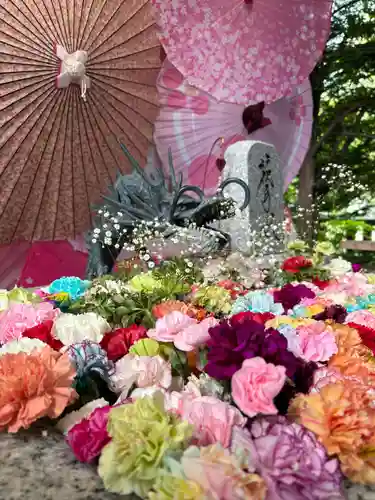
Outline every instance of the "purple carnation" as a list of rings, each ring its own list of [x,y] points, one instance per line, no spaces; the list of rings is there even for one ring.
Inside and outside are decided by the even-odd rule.
[[[317,440],[314,434],[299,424],[290,422],[284,417],[256,418],[252,423],[249,430],[236,427],[233,430],[231,449],[233,453],[243,453],[247,460],[249,470],[254,470],[264,478],[268,488],[268,498],[272,499],[287,500],[297,499],[302,500],[340,500],[345,498],[341,488],[342,477],[337,459],[329,459],[323,446]]]
[[[301,284],[297,285],[288,284],[273,293],[275,303],[281,303],[284,308],[284,311],[287,312],[292,309],[301,302],[303,298],[313,299],[316,295],[311,289],[306,286]]]
[[[250,319],[245,319],[244,322],[232,324],[230,319],[223,321],[218,325],[210,329],[209,333],[211,338],[208,342],[207,364],[204,369],[210,376],[219,380],[230,379],[236,371],[240,369],[244,360],[259,356],[265,359],[266,362],[284,366],[286,367],[288,376],[292,378],[298,366],[299,361],[291,352],[287,350],[287,339],[275,329],[267,329],[262,325]]]
[[[345,307],[344,307],[340,305],[334,305],[326,307],[324,311],[314,316],[313,319],[320,321],[332,320],[336,322],[337,323],[344,323],[347,315],[347,311],[346,311]]]

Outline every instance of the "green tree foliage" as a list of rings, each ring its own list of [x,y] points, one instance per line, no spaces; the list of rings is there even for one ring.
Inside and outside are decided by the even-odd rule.
[[[300,175],[300,205],[308,209],[313,200],[318,210],[330,211],[344,207],[358,194],[358,186],[361,185],[375,194],[375,12],[375,0],[334,0],[331,32],[324,55],[311,76],[314,100],[314,126],[312,143]]]

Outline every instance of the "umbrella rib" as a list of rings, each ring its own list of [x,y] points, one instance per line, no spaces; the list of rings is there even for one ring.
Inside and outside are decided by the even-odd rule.
[[[110,18],[96,36],[86,48],[87,51],[91,51],[90,50],[94,42],[102,33],[107,26],[111,22],[113,18],[119,10],[123,4],[119,4],[115,11],[113,13]],[[93,25],[88,38],[89,39],[92,32],[100,16],[101,15],[98,15]],[[112,33],[111,36],[107,39],[105,40],[108,41],[113,35]],[[105,4],[103,4],[102,9],[103,10]]]
[[[107,93],[106,91],[108,87],[113,89],[118,90],[124,94],[125,94],[134,98],[136,98],[143,102],[147,104],[150,104],[156,107],[157,107],[157,105],[140,97],[136,95],[130,94],[130,93],[116,87],[107,82],[106,83],[106,88],[100,84],[104,83],[102,82],[96,78],[92,79],[97,82],[98,86],[96,87],[99,88],[106,94]],[[151,122],[137,111],[137,109],[131,108],[125,103],[121,101],[115,96],[112,94],[110,94],[113,98],[117,100],[121,105],[126,107],[130,109],[136,114],[141,117],[151,125],[153,125],[153,123]],[[118,111],[120,110],[116,108],[117,112]]]
[[[87,17],[86,22],[84,27],[79,45],[79,46],[83,44],[84,39],[88,40],[92,32],[93,28],[96,24],[97,20],[98,20],[104,8],[105,4],[105,2],[104,1],[99,11],[96,18],[93,23],[93,26],[89,32],[87,37],[85,37],[87,28],[89,23],[89,20],[91,15],[93,4],[95,0],[93,0],[91,3]],[[88,51],[87,50],[87,47],[85,46],[84,50]]]
[[[54,97],[53,92],[50,92],[50,94],[46,96],[44,103],[48,102],[47,103],[43,110],[41,114],[43,114],[47,108],[50,103],[52,102]],[[22,145],[28,138],[28,134],[21,142],[16,150],[13,154],[10,160],[7,165],[3,171],[0,175],[0,177],[9,165],[14,157],[14,156],[19,150]],[[32,153],[37,145],[42,132],[49,115],[46,115],[45,122],[38,135],[32,147],[31,152]],[[26,164],[25,162],[22,169],[19,174],[17,181],[14,185],[10,194],[9,199],[11,198],[16,187],[21,177]],[[20,214],[12,236],[12,240],[14,239],[21,219],[23,211],[22,210]],[[24,204],[23,207],[25,207],[29,198],[31,192],[31,188],[35,180],[35,174],[34,179],[30,186],[28,195]],[[47,100],[52,94],[52,98],[48,101]],[[33,113],[36,111],[34,109]],[[44,146],[43,150],[46,147]],[[38,167],[39,169],[39,164]]]
[[[99,53],[94,56],[90,55],[90,63],[94,63],[100,57],[129,42],[133,39],[137,37],[141,34],[146,31],[154,25],[154,23],[146,26],[131,37],[112,47]],[[158,48],[161,46],[158,44],[152,46],[133,53],[125,57],[121,56],[114,58],[110,58],[102,62],[112,61],[113,60],[125,58],[133,55],[142,53],[154,48]],[[106,40],[107,42],[113,35]],[[100,48],[100,46],[95,49],[96,50]]]
[[[97,129],[103,138],[111,154],[115,161],[116,166],[118,166],[116,159],[113,153],[111,148],[109,146],[105,136],[102,131],[100,126],[93,113],[91,113],[87,112],[87,116],[90,123],[92,129],[94,129],[91,118],[91,114],[92,116],[96,125],[96,131]],[[107,166],[104,156],[103,156],[101,148],[100,149],[95,133],[94,135],[94,139],[95,141],[101,156],[108,175],[108,177],[111,181],[112,183],[112,177],[110,171],[110,170]],[[90,96],[90,101],[92,100]],[[92,109],[88,107],[87,109]]]
[[[34,185],[40,165],[44,156],[45,151],[48,143],[50,139],[52,131],[54,130],[54,126],[58,118],[60,118],[58,128],[60,129],[63,113],[59,113],[62,107],[63,101],[61,98],[59,103],[59,97],[57,94],[53,107],[59,106],[58,108],[48,133],[47,139],[44,144],[43,151],[41,158],[35,173],[32,185]],[[50,165],[40,198],[40,201],[36,217],[35,218],[32,233],[32,240],[34,237],[37,225],[42,207],[46,189],[50,177],[51,169]],[[48,115],[46,120],[41,131],[43,130],[48,120]],[[30,189],[28,196],[28,198],[30,197],[32,190]],[[26,206],[26,203],[23,205]],[[52,156],[53,159],[53,153]]]
[[[90,220],[92,221],[90,202],[87,180],[85,165],[83,156],[82,143],[82,137],[80,123],[78,119],[78,115],[79,115],[78,111],[77,106],[73,106],[73,110],[75,110],[76,118],[75,122],[78,126],[78,133],[79,137],[78,146],[77,146],[80,152],[82,169],[84,180],[84,189],[85,187],[87,206],[88,212],[90,216]],[[73,118],[73,123],[74,121],[74,116]]]
[[[49,83],[54,81],[54,77],[53,77],[49,75],[42,75],[44,76],[38,79],[38,84],[44,83]],[[7,93],[2,95],[2,99],[4,97],[8,97],[21,91],[19,90],[21,89],[17,89],[10,91]],[[16,82],[24,82],[31,79],[35,78],[35,76],[31,77],[28,77],[16,80],[18,81]],[[22,90],[27,89],[32,86],[36,84],[35,83],[31,83],[22,86]],[[0,87],[3,85],[9,85],[10,82],[5,82],[1,83],[0,81]],[[2,111],[8,107],[9,107],[9,105],[6,107],[1,109]]]
[[[125,60],[134,56],[135,55],[141,54],[149,51],[153,49],[158,49],[159,51],[159,47],[160,46],[156,45],[155,46],[147,47],[146,49],[142,49],[138,51],[133,52],[125,56],[119,56],[103,60],[103,62],[101,59],[100,63],[95,63],[95,59],[96,59],[104,54],[114,49],[112,48],[107,51],[103,52],[94,58],[92,59],[90,58],[87,65],[88,70],[91,66],[95,66],[95,64],[101,64],[115,61],[120,60]],[[114,47],[114,48],[118,47],[124,44],[119,44],[118,46]],[[92,69],[96,69],[96,66],[95,68]]]
[[[129,125],[131,127],[135,128],[133,124],[129,121],[125,115],[123,115],[121,111],[117,108],[116,108],[109,102],[104,98],[105,94],[102,94],[100,99],[94,102],[99,102],[101,103],[105,102],[109,108],[112,108],[118,112],[125,120]],[[133,144],[133,141],[131,141],[127,133],[121,126],[116,119],[112,116],[112,119],[125,137],[127,137],[127,144],[131,143],[141,156],[144,156],[144,152],[140,151],[137,146]],[[102,108],[98,107],[97,106],[97,110],[102,117],[103,117],[100,110]],[[137,129],[136,129],[139,133],[145,137],[142,132]],[[120,104],[124,105],[124,103]],[[147,136],[146,139],[148,141]],[[125,105],[127,108],[128,106]],[[143,115],[138,115],[141,116]]]
[[[34,35],[39,41],[42,47],[44,45],[49,52],[50,48],[46,42],[45,39],[45,32],[44,34],[39,30],[39,26],[38,23],[34,23],[33,20],[35,19],[35,15],[31,12],[26,2],[23,2],[23,7],[27,10],[30,15],[31,13],[31,17],[27,16],[19,9],[15,3],[11,0],[11,4],[15,7],[20,14],[20,15],[24,15],[30,23],[34,28],[35,29],[34,34]],[[16,18],[16,20],[25,28],[25,32],[26,34],[29,30],[29,29],[20,19]],[[14,18],[14,16],[13,15],[9,13],[10,16]]]
[[[35,59],[35,51],[42,59],[46,59],[49,61],[53,61],[53,59],[47,51],[43,52],[34,42],[34,45],[28,44],[30,43],[25,42],[25,39],[31,42],[33,41],[25,35],[25,34],[16,29],[16,28],[12,28],[20,35],[20,39],[21,39],[23,44],[27,46],[30,50],[23,48],[21,50],[26,52],[27,53],[32,53]],[[18,41],[18,39],[11,35],[2,31],[1,33],[3,33],[8,38],[12,40],[13,41]],[[19,50],[20,48],[16,46],[12,45],[7,42],[4,43],[7,45],[11,45],[9,46],[15,47]],[[8,24],[5,20],[5,24],[9,27],[11,28],[13,27]]]
[[[38,76],[38,82],[42,82],[49,79],[54,80],[54,76],[53,78],[49,73],[46,73],[46,70],[40,70],[38,71],[33,72],[35,73],[39,73],[38,75],[30,76],[26,76],[22,78],[17,78],[18,83],[22,82],[26,82],[35,78]],[[21,72],[11,72],[3,73],[3,75],[17,75],[21,73],[25,73],[29,75],[30,73],[19,71]],[[0,82],[0,87],[4,85],[8,85],[14,81],[15,80],[9,80],[11,81],[6,81]],[[6,94],[4,94],[8,96],[20,90],[16,89]],[[21,88],[26,88],[31,85],[31,84],[23,87]]]
[[[81,120],[79,120],[80,139],[82,142],[82,136],[81,131],[82,133],[81,124],[83,128],[87,140],[89,137],[88,133],[85,120],[81,118],[83,118],[82,108],[83,106],[82,100],[80,100],[78,104],[78,105],[80,109],[80,114]],[[100,177],[97,170],[92,153],[91,149],[89,149],[90,153],[91,161],[91,163],[94,167],[95,172],[96,176],[96,181],[99,185],[100,181]],[[84,174],[86,181],[87,181],[87,177],[86,173],[90,176],[90,172],[86,172],[86,163],[84,161],[83,163],[83,168]],[[90,199],[88,195],[87,202],[88,200],[88,208],[90,215],[90,217],[92,220],[91,213]],[[87,182],[86,183],[87,186]]]
[[[51,4],[55,14],[57,20],[60,27],[62,36],[63,42],[64,47],[68,50],[69,44],[68,36],[67,35],[66,26],[64,22],[63,21],[63,15],[60,0],[54,0],[56,1],[56,3],[52,1]],[[58,13],[56,7],[58,6],[59,7],[59,11]]]
[[[41,64],[35,61],[35,56],[34,54],[34,58],[30,58],[25,56],[20,56],[24,59],[28,61],[32,61],[30,63],[18,62],[14,57],[14,62],[18,65],[22,65],[27,64],[38,67],[43,67],[46,69],[51,70],[53,65],[49,63],[44,62]],[[0,51],[0,55],[8,56],[12,56],[13,55],[6,52]],[[12,45],[9,44],[10,47],[13,47]],[[18,48],[16,47],[14,47],[14,48]]]
[[[76,219],[75,208],[75,195],[74,168],[74,154],[73,156],[74,141],[72,140],[72,142],[70,149],[70,159],[71,169],[72,191],[72,213],[73,231],[74,239],[76,236],[76,224],[75,217]],[[72,139],[73,133],[74,128],[73,111],[73,105],[69,114],[68,112],[67,122],[67,124],[69,119],[70,121],[71,139]]]
[[[59,181],[58,194],[56,208],[56,216],[58,212],[61,190],[61,179],[63,174],[62,169],[63,168],[66,149],[66,140],[64,140],[62,151],[62,159],[60,164],[59,175]],[[61,131],[61,124],[62,118],[66,109],[69,109],[72,99],[73,93],[71,88],[67,98],[62,103],[63,108],[61,114],[61,119],[59,128]],[[57,217],[55,217],[54,220],[52,235],[55,240],[56,229]],[[65,129],[62,133],[66,139],[67,135],[68,117],[66,117],[65,124]],[[44,187],[43,196],[44,196],[45,189],[46,183]]]
[[[43,89],[43,87],[49,87],[49,82],[44,83],[46,84],[40,86],[36,89],[31,92],[26,96],[24,96],[17,101],[18,102],[20,102],[27,97],[29,97],[34,94],[39,90]],[[1,112],[3,112],[10,107],[12,107],[14,103],[11,103],[1,109]],[[55,92],[57,90],[55,89],[51,89],[51,92]],[[27,104],[28,106],[33,104],[33,102]],[[21,112],[26,108],[22,108]],[[9,120],[6,122],[4,123],[9,123]],[[0,147],[0,151],[1,149],[3,147]],[[22,122],[21,127],[23,124]],[[1,173],[0,176],[1,178]]]

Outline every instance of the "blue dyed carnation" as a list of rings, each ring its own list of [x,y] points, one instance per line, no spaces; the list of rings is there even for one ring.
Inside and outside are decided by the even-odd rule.
[[[49,293],[52,294],[66,293],[70,295],[71,300],[76,300],[83,295],[90,285],[90,281],[82,280],[77,277],[62,277],[52,282],[49,287]]]
[[[279,315],[283,314],[284,310],[282,305],[274,302],[274,299],[272,295],[261,291],[252,291],[245,295],[237,298],[232,307],[231,314],[236,314],[249,311],[256,313],[264,313],[269,312],[274,314]]]
[[[67,351],[70,359],[74,365],[76,370],[76,379],[82,379],[91,377],[93,374],[97,374],[102,379],[107,382],[109,382],[110,378],[114,371],[114,364],[108,358],[106,351],[103,350],[100,345],[90,341],[86,340],[80,343],[72,344]]]

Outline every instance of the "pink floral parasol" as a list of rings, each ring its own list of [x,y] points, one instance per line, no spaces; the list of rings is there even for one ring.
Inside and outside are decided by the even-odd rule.
[[[308,80],[294,90],[290,96],[281,99],[269,105],[243,106],[218,101],[204,92],[190,86],[180,73],[167,59],[160,72],[157,85],[159,93],[161,110],[155,125],[154,139],[163,165],[168,165],[168,149],[171,148],[175,168],[177,172],[183,172],[185,180],[192,184],[201,186],[209,193],[216,189],[220,175],[221,159],[226,148],[237,141],[249,138],[273,144],[280,155],[284,171],[284,188],[286,188],[299,171],[307,151],[311,137],[313,104],[310,84]]]
[[[168,58],[187,79],[190,84],[207,92],[219,100],[240,104],[255,104],[262,101],[270,103],[288,94],[295,86],[304,82],[318,61],[324,49],[329,32],[332,0],[230,0],[201,0],[197,1],[177,0],[152,0],[155,9],[160,30],[160,40],[164,47]]]

